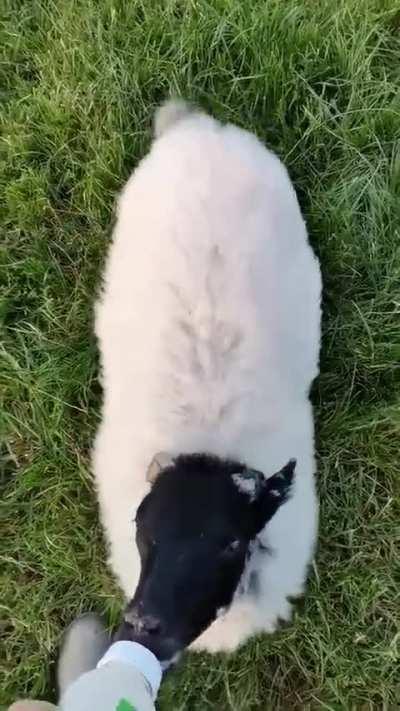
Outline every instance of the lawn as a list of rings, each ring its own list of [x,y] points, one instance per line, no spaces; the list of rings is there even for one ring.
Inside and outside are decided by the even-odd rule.
[[[89,452],[98,417],[101,393],[92,323],[92,308],[112,225],[116,194],[149,145],[154,107],[171,92],[184,96],[211,110],[217,117],[252,129],[285,160],[295,184],[324,275],[324,327],[320,377],[313,391],[317,422],[318,476],[321,505],[320,544],[307,595],[292,625],[273,636],[254,640],[236,655],[224,659],[189,655],[167,680],[160,697],[161,711],[257,711],[299,709],[395,709],[400,703],[399,492],[400,378],[400,4],[393,0],[4,0],[1,30],[1,119],[3,139],[0,168],[1,240],[0,367],[2,528],[1,631],[5,640],[0,683],[0,709],[20,695],[53,698],[51,667],[62,629],[80,610],[101,610],[113,624],[118,618],[122,601],[107,568],[90,473]]]

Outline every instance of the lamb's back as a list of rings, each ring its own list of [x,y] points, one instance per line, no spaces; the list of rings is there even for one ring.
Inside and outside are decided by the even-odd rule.
[[[197,432],[206,440],[234,437],[245,422],[265,420],[276,399],[305,393],[316,373],[319,342],[319,303],[320,281],[318,265],[311,250],[293,187],[282,163],[252,135],[232,126],[223,126],[209,117],[193,114],[170,128],[158,139],[126,185],[119,202],[117,222],[106,270],[104,295],[97,310],[97,333],[100,341],[105,387],[105,411],[133,418],[147,432],[164,432],[167,441],[173,437],[190,442]]]

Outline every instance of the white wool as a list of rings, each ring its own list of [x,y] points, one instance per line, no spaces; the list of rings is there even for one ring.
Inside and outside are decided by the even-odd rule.
[[[257,483],[255,478],[245,478],[240,474],[234,474],[232,478],[236,486],[241,493],[247,494],[250,500],[254,500],[256,493],[257,487]]]
[[[141,566],[134,541],[134,512],[150,487],[145,476],[156,452],[183,453],[205,452],[238,460],[270,477],[291,458],[297,459],[295,482],[291,499],[283,505],[259,537],[270,552],[255,546],[246,574],[258,571],[258,596],[236,595],[233,604],[192,646],[213,651],[232,649],[256,632],[275,629],[278,618],[289,619],[291,606],[286,597],[301,594],[314,546],[317,524],[317,505],[314,488],[314,440],[309,388],[318,371],[321,281],[318,263],[311,249],[293,186],[282,163],[251,134],[231,125],[224,126],[204,114],[180,111],[176,124],[172,120],[131,177],[119,200],[117,222],[104,276],[104,290],[96,310],[96,331],[100,346],[104,391],[102,419],[94,450],[94,469],[104,528],[110,545],[110,564],[128,599],[134,594]]]

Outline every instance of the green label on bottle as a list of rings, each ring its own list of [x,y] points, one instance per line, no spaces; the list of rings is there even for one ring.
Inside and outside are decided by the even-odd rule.
[[[116,711],[136,711],[136,710],[135,706],[128,701],[129,700],[122,698],[118,703],[116,709]]]

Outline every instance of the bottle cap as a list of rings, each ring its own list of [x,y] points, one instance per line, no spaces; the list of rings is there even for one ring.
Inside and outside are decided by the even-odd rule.
[[[102,658],[98,661],[97,669],[109,663],[121,663],[133,666],[141,673],[149,684],[154,699],[156,698],[162,678],[162,668],[157,658],[150,650],[136,642],[122,640],[112,644]]]

